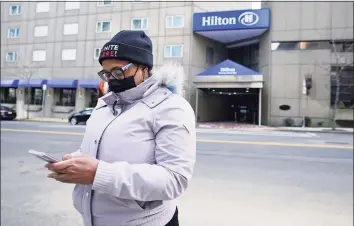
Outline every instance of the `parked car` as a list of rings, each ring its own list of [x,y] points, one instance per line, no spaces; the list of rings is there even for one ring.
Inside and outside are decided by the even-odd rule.
[[[0,106],[0,120],[11,120],[15,119],[17,115],[15,110],[5,106],[1,105]]]
[[[86,108],[69,116],[68,120],[70,124],[75,125],[84,122],[85,124],[88,119],[89,119],[94,108]]]

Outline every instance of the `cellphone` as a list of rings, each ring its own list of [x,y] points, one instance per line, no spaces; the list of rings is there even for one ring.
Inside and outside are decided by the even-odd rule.
[[[35,156],[36,157],[40,159],[49,163],[55,163],[61,161],[47,154],[42,152],[38,152],[33,150],[29,150],[28,153]]]

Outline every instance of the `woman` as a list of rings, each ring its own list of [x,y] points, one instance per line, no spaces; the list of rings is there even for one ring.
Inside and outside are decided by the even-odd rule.
[[[54,172],[48,176],[62,182],[76,184],[73,194],[74,207],[81,213],[85,226],[116,226],[120,225],[135,226],[167,226],[178,225],[178,212],[174,200],[185,191],[192,176],[195,161],[196,147],[195,115],[189,103],[180,95],[182,84],[184,79],[183,68],[171,65],[167,65],[152,73],[153,60],[152,53],[152,43],[149,37],[142,31],[121,31],[112,38],[102,49],[99,61],[103,68],[98,74],[108,84],[109,92],[99,100],[87,124],[85,133],[80,150],[72,154],[64,156],[61,162],[46,166]]]

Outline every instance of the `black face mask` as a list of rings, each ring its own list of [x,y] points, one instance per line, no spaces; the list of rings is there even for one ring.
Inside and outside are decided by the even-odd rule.
[[[109,90],[115,93],[119,93],[133,88],[137,86],[136,85],[134,78],[136,76],[130,76],[123,79],[118,80],[116,79],[112,79],[108,80],[108,82]]]

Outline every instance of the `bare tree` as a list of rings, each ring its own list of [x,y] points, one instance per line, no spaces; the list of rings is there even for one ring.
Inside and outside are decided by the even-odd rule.
[[[331,83],[334,79],[336,88],[334,101],[331,114],[331,126],[332,130],[335,130],[336,128],[337,110],[338,112],[339,99],[341,88],[343,84],[341,81],[342,73],[344,69],[349,66],[353,66],[353,57],[350,58],[346,53],[350,52],[352,53],[353,46],[353,42],[349,45],[347,45],[343,44],[343,49],[338,51],[337,47],[337,43],[335,40],[331,40],[331,45],[335,59],[335,72],[330,69]],[[349,88],[353,86],[353,84],[347,84],[345,85],[350,87]]]
[[[353,55],[350,57],[348,53],[354,54],[353,53],[353,39],[350,40],[342,38],[343,39],[333,39],[333,37],[330,41],[330,45],[332,52],[334,56],[334,63],[332,59],[330,65],[322,62],[316,62],[316,66],[317,66],[325,70],[327,75],[329,75],[330,81],[330,85],[328,88],[331,93],[331,88],[333,80],[336,88],[335,95],[332,107],[330,116],[331,126],[332,130],[336,130],[336,125],[337,115],[340,102],[341,103],[339,99],[341,91],[342,86],[344,85],[341,81],[342,75],[344,70],[348,67],[353,67]],[[342,34],[338,37],[343,37],[347,29],[342,29]],[[350,89],[354,84],[344,84]],[[334,67],[336,71],[332,71],[332,67]],[[321,35],[318,29],[317,32],[321,37]],[[341,45],[342,48],[337,48]]]
[[[31,93],[30,82],[33,77],[33,70],[34,68],[30,65],[22,65],[22,66],[15,69],[15,71],[11,72],[8,71],[8,73],[20,79],[25,81],[27,85],[26,86],[25,91],[25,95],[26,113],[26,118],[29,119],[29,115],[31,98]],[[37,68],[35,69],[39,70],[39,68]]]

